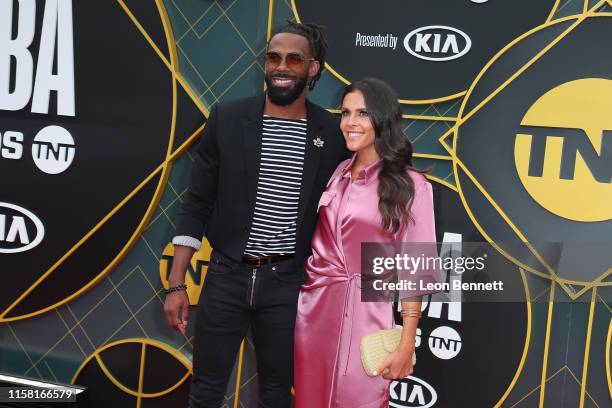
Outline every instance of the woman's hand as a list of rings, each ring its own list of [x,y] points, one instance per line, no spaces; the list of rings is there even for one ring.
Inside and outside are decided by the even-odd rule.
[[[374,373],[374,375],[382,375],[384,378],[389,380],[405,378],[413,373],[412,357],[416,347],[405,344],[400,344],[400,346],[395,351],[390,354]]]
[[[381,365],[373,374],[380,375],[389,380],[405,378],[413,373],[413,357],[416,345],[415,341],[417,328],[420,316],[421,304],[422,298],[419,296],[403,299],[401,300],[403,324],[400,343],[396,350],[390,354]]]

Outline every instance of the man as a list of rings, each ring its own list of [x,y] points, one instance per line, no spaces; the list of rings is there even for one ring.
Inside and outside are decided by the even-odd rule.
[[[259,387],[259,407],[289,407],[293,372],[293,335],[299,286],[303,281],[303,264],[311,252],[310,242],[316,221],[318,201],[335,167],[347,155],[337,119],[326,111],[306,99],[307,91],[314,88],[325,62],[326,43],[318,26],[290,23],[278,30],[268,44],[265,67],[267,94],[214,106],[195,156],[190,185],[180,213],[174,243],[175,253],[165,305],[166,316],[171,326],[184,333],[187,323],[188,299],[184,290],[185,273],[193,253],[198,249],[204,232],[214,249],[197,310],[193,359],[194,373],[189,407],[218,408],[221,404],[240,344],[250,327],[256,352]]]

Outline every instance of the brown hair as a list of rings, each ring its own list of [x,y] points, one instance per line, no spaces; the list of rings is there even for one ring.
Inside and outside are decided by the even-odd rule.
[[[393,233],[397,232],[402,224],[407,223],[412,219],[410,211],[415,191],[414,182],[408,173],[408,169],[417,171],[412,165],[412,146],[409,140],[404,134],[401,127],[401,111],[395,91],[384,81],[373,78],[365,78],[347,86],[342,97],[359,90],[363,95],[370,120],[375,131],[375,139],[374,146],[383,163],[379,178],[378,194],[379,198],[379,210],[382,217],[382,227]]]

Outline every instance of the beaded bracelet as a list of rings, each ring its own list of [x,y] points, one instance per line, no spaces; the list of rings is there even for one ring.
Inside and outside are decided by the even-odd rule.
[[[169,294],[173,292],[180,291],[186,291],[187,289],[187,285],[185,284],[181,284],[165,289],[164,290],[165,294]]]

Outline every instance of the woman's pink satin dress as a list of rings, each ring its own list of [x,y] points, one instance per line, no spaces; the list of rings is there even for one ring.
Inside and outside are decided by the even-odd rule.
[[[415,185],[415,194],[411,210],[415,222],[393,234],[382,230],[378,207],[378,175],[382,166],[381,160],[360,171],[359,177],[351,183],[351,167],[356,156],[339,164],[319,202],[318,221],[312,240],[313,254],[306,263],[307,280],[300,292],[295,333],[295,408],[380,408],[388,406],[389,382],[380,376],[370,377],[365,374],[360,358],[359,345],[362,337],[375,331],[394,327],[392,303],[378,302],[361,302],[360,285],[361,242],[436,242],[431,184],[420,173],[410,172]]]

